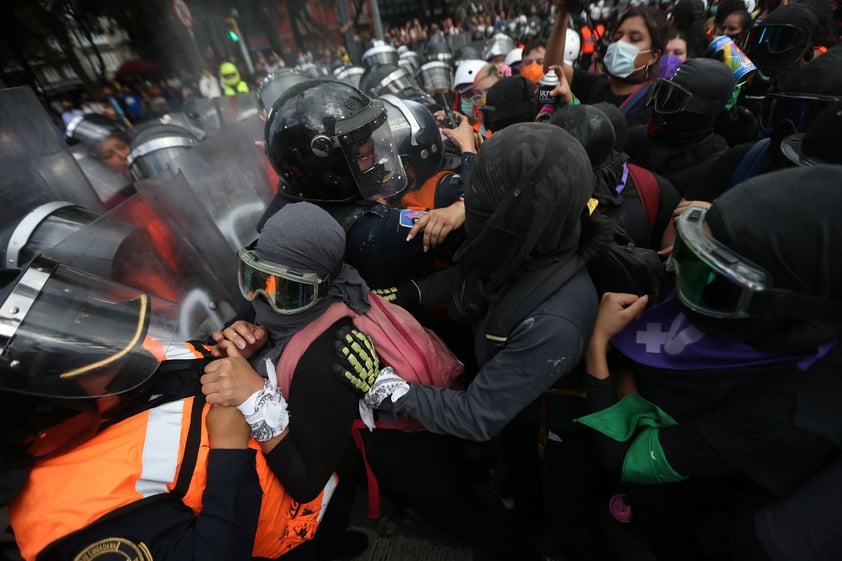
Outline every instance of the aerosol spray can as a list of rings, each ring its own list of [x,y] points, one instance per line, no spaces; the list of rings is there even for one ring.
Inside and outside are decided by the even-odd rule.
[[[552,95],[551,92],[560,84],[559,79],[554,70],[551,70],[538,80],[538,100],[540,105],[555,105],[557,101],[557,96]]]

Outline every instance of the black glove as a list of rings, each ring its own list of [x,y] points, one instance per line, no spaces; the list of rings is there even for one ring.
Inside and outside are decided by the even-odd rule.
[[[421,291],[419,286],[414,280],[410,280],[396,287],[372,290],[373,292],[387,301],[405,308],[410,308],[421,304]]]
[[[361,397],[368,392],[380,373],[380,362],[372,341],[366,334],[348,326],[344,326],[335,332],[336,340],[334,344],[338,360],[333,366],[333,371],[341,381],[347,384]]]

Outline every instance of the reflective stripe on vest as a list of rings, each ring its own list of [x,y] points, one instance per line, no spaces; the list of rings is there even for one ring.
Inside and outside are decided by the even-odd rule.
[[[146,497],[171,491],[174,487],[185,447],[193,400],[189,398],[156,407],[108,427],[89,441],[62,455],[47,459],[34,466],[24,487],[9,504],[10,521],[23,557],[26,561],[34,561],[38,553],[50,543],[82,528],[113,511]],[[294,501],[285,491],[267,465],[256,443],[250,441],[249,446],[257,450],[257,472],[264,492],[253,553],[255,557],[276,558],[303,542],[312,539],[338,481],[334,474],[317,498],[305,504]],[[209,408],[206,404],[203,412],[201,441],[196,466],[183,502],[196,513],[200,512],[206,480],[206,470],[209,445],[203,419]]]

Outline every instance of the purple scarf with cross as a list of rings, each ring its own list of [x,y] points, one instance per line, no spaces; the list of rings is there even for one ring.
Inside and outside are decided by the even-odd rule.
[[[814,352],[797,354],[760,351],[744,343],[707,333],[692,325],[682,311],[677,297],[672,297],[647,310],[612,339],[612,346],[626,357],[641,365],[668,370],[703,370],[750,367],[785,362],[796,362],[800,370],[807,370],[835,346],[836,341],[820,345]]]

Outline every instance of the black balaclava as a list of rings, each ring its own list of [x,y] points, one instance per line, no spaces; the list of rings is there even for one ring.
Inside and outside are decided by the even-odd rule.
[[[535,92],[535,83],[520,75],[502,78],[489,89],[486,95],[485,105],[482,109],[483,123],[487,129],[496,132],[514,123],[534,121],[538,110],[537,99]]]
[[[609,117],[609,119],[612,123],[615,135],[615,141],[614,146],[615,150],[621,152],[625,151],[626,141],[628,133],[628,121],[617,106],[608,102],[599,102],[590,106],[597,108]]]
[[[582,144],[588,154],[596,179],[594,196],[601,204],[620,205],[623,200],[616,187],[621,183],[624,172],[624,164],[629,160],[627,155],[614,149],[615,135],[613,126],[607,115],[598,109],[588,105],[577,105],[566,107],[556,112],[549,122],[558,126],[568,132]]]
[[[657,112],[657,107],[653,107],[647,133],[651,137],[672,144],[691,144],[713,134],[713,125],[717,115],[730,100],[735,86],[733,73],[729,67],[722,62],[711,59],[691,58],[679,66],[668,80],[680,86],[692,93],[694,97],[715,102],[719,109],[705,114],[692,113],[684,111],[674,114],[663,115]]]
[[[645,167],[657,173],[667,173],[688,168],[723,152],[728,148],[727,141],[713,132],[716,117],[730,99],[734,86],[733,72],[722,62],[710,59],[692,58],[681,64],[670,79],[700,98],[715,101],[720,110],[704,115],[683,112],[667,115],[660,115],[653,110],[647,128],[648,141],[642,149],[640,163]]]
[[[496,299],[515,279],[520,271],[532,267],[538,268],[544,261],[564,262],[575,258],[587,202],[594,191],[594,178],[585,149],[568,133],[558,127],[543,123],[518,123],[510,126],[492,136],[479,151],[470,187],[465,193],[467,241],[456,255],[465,276],[465,304],[474,309],[482,309],[488,301]]]
[[[825,165],[806,168],[792,168],[753,178],[734,187],[715,200],[706,217],[706,222],[716,240],[767,271],[773,288],[838,301],[842,300],[842,224],[838,216],[842,203],[842,166]],[[842,322],[791,320],[730,320],[710,317],[686,309],[689,319],[706,331],[744,341],[759,349],[792,352],[808,350],[842,335]]]
[[[747,55],[765,77],[773,78],[789,69],[797,67],[799,61],[807,51],[812,50],[812,37],[818,26],[818,20],[813,8],[803,4],[790,4],[776,8],[757,26],[750,31],[752,37],[762,33],[764,28],[772,26],[794,26],[802,30],[805,34],[804,44],[799,48],[794,49],[781,53],[770,53],[766,43],[756,45],[750,40],[746,43]]]

